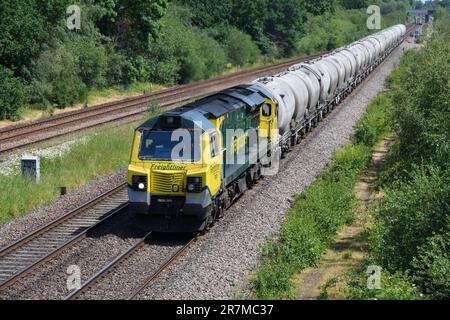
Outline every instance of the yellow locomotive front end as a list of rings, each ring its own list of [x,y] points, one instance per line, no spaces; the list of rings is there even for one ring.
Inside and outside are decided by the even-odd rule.
[[[168,113],[151,119],[138,128],[135,133],[128,172],[128,191],[130,207],[133,212],[146,216],[154,231],[191,232],[202,230],[217,215],[220,209],[216,200],[221,187],[221,158],[219,134],[215,126],[200,114],[191,111]]]

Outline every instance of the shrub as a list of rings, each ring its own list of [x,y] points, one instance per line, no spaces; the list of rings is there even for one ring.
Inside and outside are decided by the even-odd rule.
[[[354,135],[354,139],[355,143],[360,143],[370,147],[374,146],[379,140],[379,137],[387,134],[390,130],[390,125],[388,116],[387,112],[391,103],[387,95],[382,94],[377,96],[374,101],[368,106],[369,112],[365,113],[365,114],[359,122],[359,124],[356,128]]]
[[[418,248],[417,253],[412,262],[413,275],[413,279],[424,293],[428,294],[435,299],[448,299],[450,296],[450,280],[449,276],[450,264],[450,220],[447,226],[447,232],[443,234],[437,234],[427,239],[426,243]]]
[[[151,45],[147,56],[151,80],[153,82],[174,83],[178,82],[185,83],[192,81],[204,79],[225,69],[227,63],[225,49],[216,41],[207,35],[204,31],[196,29],[189,25],[189,21],[185,21],[180,15],[179,8],[175,6],[169,12],[162,20],[163,31],[159,38]]]
[[[111,86],[118,85],[127,85],[132,82],[129,75],[129,71],[131,70],[132,66],[131,62],[127,58],[125,55],[115,52],[110,48],[108,55],[108,59],[107,63],[108,63],[106,70],[106,79]]]
[[[81,100],[86,99],[87,95],[87,89],[79,75],[78,62],[76,58],[64,45],[60,44],[53,48],[48,48],[42,53],[36,62],[34,70],[34,74],[36,78],[33,82],[34,101],[46,104],[48,103],[59,108],[63,108],[71,105]]]
[[[107,69],[108,61],[105,48],[101,45],[85,37],[78,37],[68,43],[70,51],[74,57],[76,57],[79,70],[78,74],[85,85],[89,88],[99,88],[106,85],[106,81],[105,77]]]
[[[362,271],[358,272],[351,272],[347,274],[348,284],[346,288],[347,297],[351,299],[366,300],[412,300],[423,299],[419,291],[414,285],[408,275],[400,272],[390,273],[389,271],[381,269],[381,281],[379,289],[368,289],[367,284],[368,274]]]
[[[238,30],[239,29],[232,28],[229,33],[225,41],[228,57],[233,64],[239,66],[243,66],[248,64],[252,64],[258,61],[260,57],[260,52],[256,44],[252,40],[250,36]]]
[[[450,65],[449,56],[450,44],[445,34],[436,34],[428,42],[427,47],[419,52],[406,54],[402,62],[402,68],[391,77],[389,82],[392,93],[392,101],[397,102],[393,104],[392,113],[393,124],[399,138],[399,144],[388,157],[384,176],[386,184],[396,179],[411,179],[410,174],[415,166],[431,164],[443,168],[447,168],[450,155],[450,140],[449,136],[450,118],[450,88],[448,80],[450,76]]]
[[[360,26],[365,26],[365,16],[363,12],[356,10],[345,11],[339,10],[339,14],[326,14],[323,16],[309,16],[304,28],[305,33],[295,45],[296,46],[295,51],[298,54],[310,54],[322,51],[330,50],[344,45],[363,36],[366,32],[366,30]]]
[[[23,83],[19,78],[14,77],[13,72],[0,64],[0,120],[4,119],[15,120],[19,120],[21,110],[28,99],[28,93],[26,87]]]
[[[356,202],[353,192],[353,187],[356,181],[356,175],[365,165],[370,157],[370,149],[363,146],[348,145],[334,155],[335,163],[300,195],[296,197],[293,207],[287,214],[282,227],[279,241],[269,243],[265,249],[263,255],[264,264],[259,270],[253,282],[256,289],[256,298],[271,299],[291,296],[293,286],[291,279],[295,272],[318,263],[327,247],[331,242],[341,226],[352,219],[354,206]]]
[[[417,253],[418,248],[426,244],[429,238],[435,234],[441,234],[447,230],[450,208],[450,191],[445,173],[434,167],[423,167],[413,171],[411,182],[397,182],[386,190],[386,195],[377,206],[375,212],[376,225],[373,229],[369,245],[376,262],[390,270],[407,270],[412,268],[411,264]]]
[[[323,253],[333,240],[336,234],[345,223],[351,222],[355,206],[357,202],[353,190],[359,173],[369,162],[371,158],[371,149],[388,129],[386,114],[389,100],[383,96],[376,99],[367,109],[361,120],[356,125],[357,136],[353,137],[353,143],[346,145],[333,155],[334,161],[302,194],[296,196],[294,204],[287,214],[283,223],[279,240],[270,242],[263,251],[263,264],[253,280],[256,298],[272,299],[290,297],[292,293],[293,284],[291,280],[294,274],[308,267],[316,265],[322,257]],[[404,288],[405,296],[415,296],[417,292],[409,287],[407,283]],[[385,297],[389,296],[389,291],[385,291]]]

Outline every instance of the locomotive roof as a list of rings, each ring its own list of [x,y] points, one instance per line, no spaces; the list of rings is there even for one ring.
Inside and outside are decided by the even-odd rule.
[[[171,117],[177,117],[181,119],[178,125],[183,128],[197,128],[206,131],[215,127],[208,119],[216,119],[232,111],[246,106],[255,109],[264,102],[266,98],[272,99],[270,92],[256,84],[246,84],[234,87],[203,98],[194,102],[174,109],[152,118],[148,120],[139,127],[139,129],[156,129],[160,126],[163,119]]]

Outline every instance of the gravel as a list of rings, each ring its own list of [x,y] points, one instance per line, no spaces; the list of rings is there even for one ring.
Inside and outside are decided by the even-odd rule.
[[[87,237],[76,244],[62,254],[58,255],[48,262],[44,263],[34,274],[28,275],[12,286],[1,292],[0,299],[62,299],[70,292],[67,286],[67,282],[69,278],[68,269],[71,265],[79,267],[81,278],[81,284],[101,269],[109,262],[139,241],[148,231],[141,227],[133,214],[129,213],[126,209],[122,213],[112,218],[109,222],[102,225],[99,228],[87,235]]]
[[[271,235],[277,235],[285,213],[290,207],[294,195],[301,192],[308,186],[331,159],[333,151],[337,150],[345,143],[349,141],[355,124],[364,112],[366,107],[380,91],[384,90],[384,80],[398,63],[402,53],[402,48],[412,46],[406,42],[398,49],[361,85],[299,145],[293,148],[282,163],[279,174],[261,181],[251,190],[244,194],[236,204],[232,206],[225,217],[209,232],[199,240],[193,248],[160,278],[146,289],[141,299],[226,299],[235,297],[241,289],[249,287],[248,277],[258,265],[262,247]]]
[[[147,244],[140,248],[110,273],[106,276],[102,278],[93,286],[81,294],[78,299],[102,299],[106,300],[121,299],[128,299],[135,293],[137,289],[171,257],[182,248],[189,238],[183,237],[173,239],[173,235],[158,235],[159,239],[154,239]]]

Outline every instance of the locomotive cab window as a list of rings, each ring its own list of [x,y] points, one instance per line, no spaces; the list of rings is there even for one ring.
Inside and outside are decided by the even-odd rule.
[[[139,160],[146,160],[171,161],[182,161],[195,162],[199,161],[201,156],[199,148],[199,134],[194,134],[194,132],[188,132],[187,130],[185,135],[174,134],[176,131],[157,131],[145,130],[142,134],[142,139],[139,154]]]
[[[271,106],[267,104],[263,104],[262,109],[262,114],[264,117],[268,117],[271,116]]]

